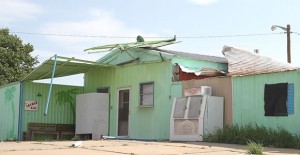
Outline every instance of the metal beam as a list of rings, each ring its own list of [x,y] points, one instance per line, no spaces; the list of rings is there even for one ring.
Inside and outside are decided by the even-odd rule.
[[[57,56],[56,54],[54,58],[54,63],[53,67],[52,76],[50,84],[49,93],[48,91],[48,96],[46,104],[46,107],[44,115],[47,116],[49,103],[50,102],[50,98],[52,90],[52,86],[55,72],[56,68]]]

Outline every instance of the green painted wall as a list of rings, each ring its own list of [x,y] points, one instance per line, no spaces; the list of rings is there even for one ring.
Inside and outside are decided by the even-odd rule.
[[[276,129],[278,126],[286,129],[292,133],[299,134],[300,132],[300,125],[299,121],[300,115],[300,105],[299,107],[300,100],[299,96],[300,76],[300,71],[287,71],[289,72],[284,72],[265,74],[247,76],[239,77],[234,77],[233,80],[234,111],[233,113],[234,117],[234,123],[241,125],[246,125],[250,123],[254,123],[268,127]],[[286,117],[268,116],[269,117],[264,116],[264,85],[267,84],[284,83],[282,82],[294,83],[294,103],[295,113],[291,114]]]
[[[211,68],[227,72],[228,68],[228,64],[226,63],[220,63],[208,61],[202,60],[196,60],[187,58],[179,57],[174,57],[172,60],[172,64],[173,64],[177,63],[182,65],[190,69],[196,69],[207,68]]]
[[[134,65],[131,65],[108,69],[101,69],[93,70],[85,74],[85,88],[84,86],[85,93],[95,92],[98,87],[110,87],[110,135],[116,136],[117,130],[116,128],[117,124],[117,99],[118,89],[129,87],[130,89],[130,119],[129,136],[132,138],[169,139],[169,123],[172,104],[171,84],[172,74],[171,75],[172,68],[172,64],[168,61],[164,62]],[[154,107],[139,107],[139,84],[143,82],[149,82],[154,81]],[[175,83],[174,89],[181,89],[180,82],[177,86]],[[180,94],[182,93],[174,90],[173,89],[174,95]]]
[[[0,140],[15,139],[17,139],[18,133],[18,127],[19,107],[20,87],[20,83],[14,83],[3,86],[0,87],[0,126],[1,124],[0,131]]]
[[[182,82],[180,81],[176,82],[173,82],[171,86],[171,96],[172,100],[171,100],[173,104],[173,99],[177,97],[182,97],[182,93],[183,95],[182,90]]]
[[[80,94],[83,93],[83,87],[76,86],[58,85],[53,85],[52,90],[50,102],[48,108],[48,112],[47,116],[44,116],[47,98],[50,85],[48,84],[28,82],[24,82],[24,88],[22,112],[22,131],[27,131],[27,125],[29,122],[42,123],[66,124],[75,124],[75,118],[76,94]],[[24,110],[25,101],[38,101],[38,110],[34,111]],[[37,96],[39,94],[42,96]]]

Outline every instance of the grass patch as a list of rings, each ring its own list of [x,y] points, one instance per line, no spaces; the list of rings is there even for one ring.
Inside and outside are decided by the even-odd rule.
[[[216,130],[214,133],[204,136],[204,141],[209,142],[225,143],[236,144],[247,145],[250,141],[255,143],[260,144],[263,146],[275,147],[284,148],[295,148],[299,149],[300,147],[300,138],[298,135],[294,135],[290,133],[286,130],[282,128],[275,129],[267,128],[263,126],[253,125],[254,124],[250,124],[248,125],[243,126],[233,125],[228,125],[221,129]]]
[[[70,140],[75,141],[81,140],[80,136],[76,135]]]
[[[263,152],[263,146],[260,144],[258,144],[252,141],[249,141],[247,144],[247,153],[250,154],[256,154],[261,155]]]

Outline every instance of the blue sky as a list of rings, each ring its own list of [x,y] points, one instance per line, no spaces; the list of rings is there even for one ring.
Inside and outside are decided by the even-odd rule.
[[[285,26],[290,23],[293,32],[300,32],[299,8],[300,4],[300,0],[197,0],[146,0],[142,1],[134,0],[128,0],[124,1],[112,0],[108,1],[102,0],[87,0],[83,1],[75,0],[53,0],[49,1],[31,0],[0,0],[0,28],[8,27],[11,32],[46,33],[61,34],[133,37],[140,35],[144,36],[145,40],[152,40],[146,37],[172,37],[176,35],[181,43],[165,47],[165,48],[179,51],[219,56],[222,56],[221,50],[224,45],[227,45],[246,50],[251,51],[255,49],[259,49],[261,55],[268,56],[286,63],[286,34],[273,34],[261,36],[242,37],[202,38],[180,38],[183,37],[192,37],[215,36],[247,34],[276,33],[285,32],[277,28],[273,33],[270,26],[275,25]],[[39,60],[43,61],[55,54],[83,59],[96,60],[104,54],[88,54],[83,52],[84,49],[95,46],[113,43],[128,42],[134,42],[135,38],[102,38],[47,36],[43,35],[34,35],[15,33],[25,42],[31,43],[35,49],[33,56],[38,55]],[[299,52],[300,48],[300,35],[293,33],[291,38],[292,64],[300,66],[300,56]]]

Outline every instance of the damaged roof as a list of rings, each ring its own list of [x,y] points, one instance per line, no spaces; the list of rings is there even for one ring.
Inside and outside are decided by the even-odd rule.
[[[240,76],[256,74],[279,72],[293,70],[299,69],[299,67],[296,67],[290,64],[281,62],[268,57],[262,56],[256,53],[251,52],[227,46],[224,46],[222,52],[227,60],[228,60],[228,71],[230,76]]]
[[[227,63],[227,60],[223,57],[212,56],[206,55],[181,52],[169,50],[160,49],[159,47],[165,46],[177,43],[176,40],[176,36],[174,36],[174,38],[164,40],[150,41],[144,41],[144,39],[140,36],[137,37],[137,42],[123,43],[107,45],[94,47],[84,50],[87,51],[94,51],[88,53],[92,53],[105,52],[110,51],[110,53],[99,59],[97,62],[104,63],[109,63],[113,61],[114,59],[118,59],[120,53],[124,52],[128,54],[131,58],[131,61],[135,61],[137,59],[131,51],[144,52],[152,53],[152,55],[158,55],[163,59],[167,59],[174,56],[192,59],[197,60],[201,60],[220,63]],[[143,60],[139,60],[137,61],[141,61]]]
[[[147,49],[159,51],[165,53],[174,55],[180,57],[189,58],[191,59],[202,60],[221,63],[226,63],[228,62],[226,58],[225,57],[221,57],[205,55],[192,53],[181,52],[170,50],[166,50],[158,48],[147,48]]]
[[[156,47],[160,47],[169,45],[174,44],[179,42],[176,42],[176,34],[173,38],[169,39],[152,41],[144,41],[143,37],[139,36],[137,36],[137,42],[123,43],[114,44],[99,46],[86,49],[83,51],[89,51],[93,50],[93,52],[88,52],[90,53],[94,53],[111,51],[115,49],[119,49],[121,51],[125,51],[126,49],[135,48],[139,48]]]
[[[211,68],[200,68],[195,70],[187,68],[179,64],[175,64],[180,68],[182,72],[187,73],[192,73],[196,75],[197,76],[225,76],[226,74],[225,72]]]

